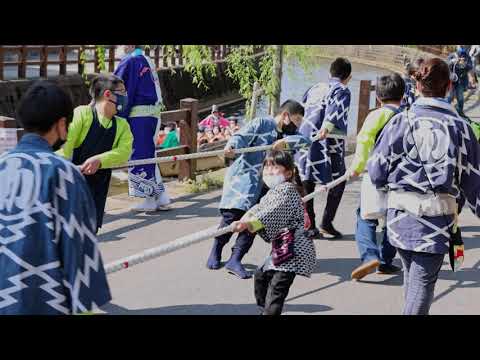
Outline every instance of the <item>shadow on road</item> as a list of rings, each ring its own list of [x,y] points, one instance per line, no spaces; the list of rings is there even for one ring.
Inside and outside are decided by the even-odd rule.
[[[180,305],[171,306],[156,308],[151,308],[131,310],[115,304],[109,303],[100,308],[109,315],[259,315],[259,308],[254,304],[202,304]],[[285,304],[284,308],[284,312],[299,312],[311,314],[333,310],[331,307],[325,305],[305,304]]]
[[[148,226],[159,222],[163,220],[179,220],[196,217],[215,217],[219,215],[217,208],[207,207],[209,205],[219,201],[220,195],[215,196],[207,199],[198,199],[197,197],[206,194],[190,194],[175,199],[174,202],[192,202],[180,208],[175,208],[170,211],[164,211],[152,213],[136,213],[128,210],[120,214],[105,214],[104,224],[121,219],[144,220],[137,223],[121,227],[117,229],[100,234],[98,238],[100,242],[107,242],[123,240],[122,235],[128,232]]]

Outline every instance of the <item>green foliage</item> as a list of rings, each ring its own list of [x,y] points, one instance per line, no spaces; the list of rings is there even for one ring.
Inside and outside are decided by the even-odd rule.
[[[100,73],[105,72],[107,68],[106,63],[106,49],[105,45],[97,45],[95,50],[98,58],[98,65]]]
[[[186,180],[184,183],[184,188],[186,192],[191,193],[196,193],[205,192],[217,189],[222,188],[223,184],[223,177],[220,175],[212,175],[211,171],[207,172],[209,173],[199,176],[197,180]]]

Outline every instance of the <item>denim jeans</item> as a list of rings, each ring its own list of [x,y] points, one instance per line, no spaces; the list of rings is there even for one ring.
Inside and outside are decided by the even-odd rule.
[[[383,236],[381,245],[377,245],[376,236],[376,229],[378,225],[378,220],[366,220],[361,218],[360,213],[360,206],[357,210],[357,224],[355,238],[362,262],[365,262],[377,259],[383,264],[390,265],[392,262],[396,254],[396,248],[390,244],[387,238],[387,232],[386,228],[382,229]]]
[[[453,88],[448,97],[448,101],[451,103],[453,100],[454,95],[457,100],[457,102],[456,109],[459,114],[459,115],[463,115],[464,101],[464,94],[465,88],[460,84],[456,84]]]
[[[428,315],[430,307],[434,297],[434,291],[440,269],[443,263],[444,254],[438,254],[417,252],[400,249],[398,249],[399,255],[403,263],[404,275],[404,292],[405,303],[403,313],[405,315]]]

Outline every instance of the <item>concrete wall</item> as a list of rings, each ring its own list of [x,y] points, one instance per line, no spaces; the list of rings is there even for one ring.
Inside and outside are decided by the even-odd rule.
[[[436,56],[434,55],[414,48],[410,48],[393,45],[319,45],[318,47],[320,51],[319,56],[329,58],[340,57],[346,57],[353,62],[362,63],[368,65],[385,68],[393,71],[402,72],[404,71],[403,60],[405,55],[413,61],[421,57],[425,58],[425,59]]]

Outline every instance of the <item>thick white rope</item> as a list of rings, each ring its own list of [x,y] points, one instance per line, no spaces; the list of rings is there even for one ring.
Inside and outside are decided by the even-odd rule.
[[[233,226],[231,225],[226,227],[218,229],[216,226],[182,237],[168,243],[152,248],[143,251],[138,253],[118,260],[106,265],[105,270],[107,274],[110,274],[153,259],[200,242],[215,237],[228,233],[233,231]],[[312,193],[302,198],[303,202],[307,202],[316,196],[327,191],[332,188],[349,179],[349,176],[346,174],[341,177],[321,187]]]
[[[120,169],[137,166],[162,163],[189,160],[211,157],[215,156],[224,155],[224,149],[218,150],[210,151],[179,155],[160,157],[147,159],[135,160],[130,161],[127,163],[119,166],[111,167],[109,169]],[[273,145],[264,145],[262,146],[250,147],[248,148],[234,149],[234,153],[238,154],[265,151],[272,149]],[[344,140],[348,138],[344,135],[330,134],[326,138],[336,139],[340,139]],[[312,138],[312,142],[318,140],[318,135],[317,137]],[[107,169],[106,167],[101,169]]]

